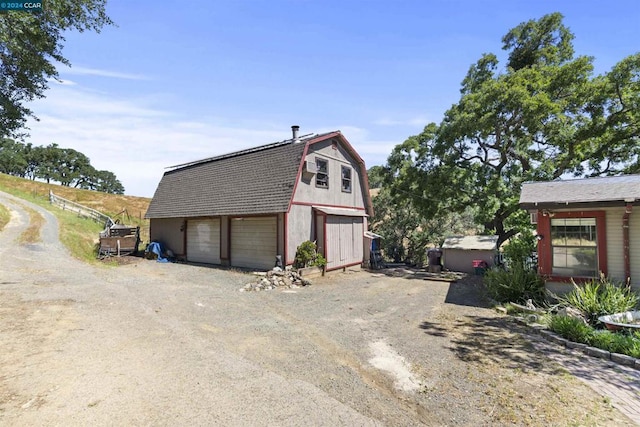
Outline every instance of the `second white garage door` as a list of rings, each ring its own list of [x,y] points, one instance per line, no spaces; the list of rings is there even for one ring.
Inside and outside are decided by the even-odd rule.
[[[247,217],[245,218],[235,218],[231,220],[231,265],[234,266],[248,268],[271,269],[275,264],[277,248],[277,221],[276,217]]]
[[[189,220],[187,223],[187,261],[194,262],[216,264],[220,264],[220,219],[200,219],[196,220]]]

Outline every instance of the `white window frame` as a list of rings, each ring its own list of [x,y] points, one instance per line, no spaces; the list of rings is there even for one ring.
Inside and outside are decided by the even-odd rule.
[[[342,192],[349,193],[353,192],[352,191],[352,184],[353,180],[352,178],[353,176],[351,167],[342,165],[341,168],[341,186]],[[345,177],[345,172],[348,172],[348,177]],[[348,183],[348,187],[345,187],[345,183]]]
[[[552,274],[556,276],[573,277],[596,277],[599,270],[598,259],[598,252],[597,219],[590,217],[582,218],[567,218],[551,219],[550,227],[551,233]],[[570,231],[566,229],[572,227]],[[557,227],[558,231],[553,230]]]
[[[320,188],[329,189],[329,161],[326,159],[317,157],[315,158],[316,166],[316,180],[315,178],[316,187]],[[325,170],[322,172],[320,162],[324,162],[325,166]]]

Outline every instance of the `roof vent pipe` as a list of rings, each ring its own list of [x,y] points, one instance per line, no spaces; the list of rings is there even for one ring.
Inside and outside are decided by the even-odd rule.
[[[300,127],[296,125],[292,125],[294,126],[291,126],[293,138],[292,138],[294,142],[299,142],[299,135],[298,137]]]

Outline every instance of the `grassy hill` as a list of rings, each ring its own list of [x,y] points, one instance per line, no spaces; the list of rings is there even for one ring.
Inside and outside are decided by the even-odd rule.
[[[60,209],[49,204],[49,190],[56,195],[99,211],[124,224],[132,226],[140,226],[142,243],[149,243],[149,221],[144,219],[151,198],[110,194],[88,190],[78,189],[16,177],[0,173],[0,190],[40,205],[46,208],[56,215],[61,223],[61,239],[74,254],[83,259],[89,259],[93,254],[84,254],[88,249],[82,249],[79,254],[78,249],[72,246],[92,247],[90,243],[98,240],[97,232],[101,227],[95,224],[85,225],[89,220],[74,218],[75,215],[65,213]],[[69,239],[68,233],[78,234],[75,238]],[[80,245],[79,239],[86,242]]]
[[[0,190],[16,195],[20,194],[42,199],[48,201],[48,196],[50,189],[55,194],[64,198],[92,208],[108,215],[115,219],[120,218],[122,223],[123,216],[118,214],[126,210],[131,217],[136,217],[142,219],[152,199],[140,197],[110,194],[88,190],[78,189],[15,177],[0,173]]]

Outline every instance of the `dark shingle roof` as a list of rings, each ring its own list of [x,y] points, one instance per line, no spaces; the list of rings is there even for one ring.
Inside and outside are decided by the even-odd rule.
[[[538,206],[579,203],[619,202],[640,200],[640,175],[625,175],[613,177],[605,177],[547,182],[529,182],[523,184],[520,199],[520,205],[524,207],[534,207]]]
[[[306,139],[302,138],[298,143],[289,140],[189,163],[165,173],[157,188],[145,217],[150,218],[166,218],[227,215],[243,215],[285,212],[290,201],[304,149]]]

